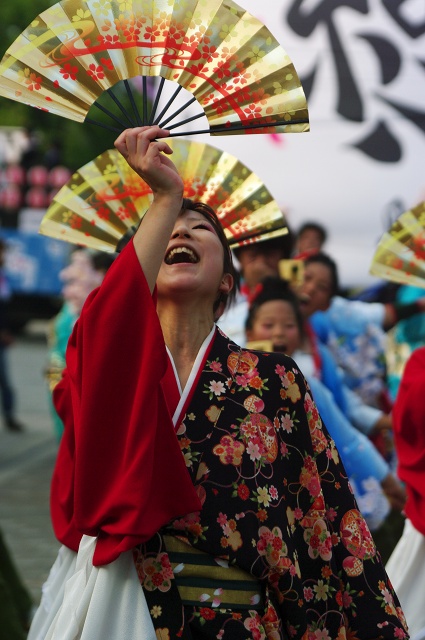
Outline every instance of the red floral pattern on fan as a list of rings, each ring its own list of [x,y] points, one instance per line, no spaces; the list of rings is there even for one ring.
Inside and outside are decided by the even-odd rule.
[[[105,91],[121,80],[139,75],[160,75],[179,84],[193,94],[213,126],[232,129],[245,125],[245,132],[271,132],[268,128],[249,129],[250,125],[287,125],[294,119],[293,131],[308,130],[307,104],[296,72],[286,53],[265,26],[230,0],[209,8],[203,0],[192,2],[191,10],[182,2],[175,0],[164,11],[157,11],[154,0],[122,2],[113,0],[95,2],[90,10],[84,0],[63,0],[38,16],[9,49],[0,64],[0,94],[43,108],[49,102],[49,110],[76,120],[84,120],[91,105]],[[38,94],[37,98],[22,92],[22,87]]]
[[[151,189],[129,166],[117,150],[111,149],[98,156],[75,172],[68,181],[55,196],[42,222],[40,229],[41,233],[102,250],[114,250],[123,235],[132,227],[137,226],[152,201]],[[286,230],[285,219],[281,210],[262,181],[235,157],[208,144],[180,139],[172,139],[167,142],[173,150],[173,160],[183,180],[185,197],[208,204],[214,209],[232,246],[284,234]]]

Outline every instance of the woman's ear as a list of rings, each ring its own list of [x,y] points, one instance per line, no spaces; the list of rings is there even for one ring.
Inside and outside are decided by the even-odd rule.
[[[218,291],[225,294],[229,294],[232,289],[233,289],[234,285],[234,279],[232,275],[228,273],[225,273],[222,278]]]
[[[223,313],[225,309],[227,297],[233,288],[234,284],[234,279],[231,274],[225,273],[222,277],[218,290],[218,294],[217,299],[215,304],[214,319],[216,321],[220,318]]]

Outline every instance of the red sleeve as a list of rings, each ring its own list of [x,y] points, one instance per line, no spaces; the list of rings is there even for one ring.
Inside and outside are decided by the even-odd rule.
[[[393,410],[394,435],[398,460],[398,475],[405,484],[407,493],[406,514],[416,529],[425,535],[425,428],[424,424],[425,408],[425,347],[414,351],[406,365]]]
[[[171,519],[201,509],[182,456],[167,407],[161,382],[167,367],[167,355],[160,325],[154,303],[131,242],[109,270],[101,287],[91,294],[75,327],[67,349],[67,374],[54,396],[58,412],[64,421],[65,429],[52,484],[52,516],[55,533],[60,540],[73,549],[83,533],[98,537],[93,563],[99,565],[111,562],[121,553],[148,539]]]
[[[66,369],[62,378],[53,391],[53,400],[56,410],[64,425],[64,429],[61,439],[51,484],[50,499],[50,506],[53,528],[56,536],[61,543],[77,552],[82,534],[76,530],[73,520],[74,488],[74,463],[75,439],[70,382]]]

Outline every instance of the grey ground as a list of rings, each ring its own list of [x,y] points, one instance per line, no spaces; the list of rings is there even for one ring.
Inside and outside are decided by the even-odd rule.
[[[55,538],[50,524],[49,507],[49,485],[57,448],[47,401],[47,391],[42,372],[46,359],[45,326],[34,324],[24,336],[19,338],[9,350],[9,369],[17,397],[17,418],[27,427],[23,433],[12,433],[5,430],[0,417],[0,527],[22,579],[37,605],[41,596],[41,587],[56,556],[59,545]]]

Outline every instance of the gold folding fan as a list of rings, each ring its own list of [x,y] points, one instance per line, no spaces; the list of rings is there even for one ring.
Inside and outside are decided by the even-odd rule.
[[[99,250],[114,251],[123,235],[142,218],[152,199],[151,189],[130,167],[118,151],[112,149],[103,153],[79,169],[56,195],[41,223],[40,233]],[[184,196],[210,205],[217,212],[231,247],[286,234],[287,230],[285,219],[278,205],[261,180],[235,157],[208,144],[180,139],[172,140],[166,139],[173,151],[172,159],[185,183]]]
[[[231,0],[62,0],[37,16],[9,48],[0,63],[0,95],[75,120],[95,123],[117,132],[129,127],[157,123],[163,128],[197,101],[199,113],[169,125],[167,129],[174,129],[191,120],[206,116],[208,128],[197,131],[175,132],[171,135],[184,135],[208,132],[212,134],[301,132],[309,129],[307,103],[297,73],[287,54],[264,25]],[[149,114],[146,86],[147,76],[162,77],[159,90]],[[176,82],[178,87],[163,109],[159,110],[158,103],[164,81]],[[102,124],[87,115],[93,104],[113,119],[114,126]],[[173,113],[169,113],[172,103],[182,87],[189,93],[189,101]],[[143,99],[131,91],[129,79],[143,76]],[[129,96],[128,108],[123,105],[112,89],[119,81]],[[97,101],[102,95],[106,96],[118,115]]]
[[[384,234],[377,247],[370,270],[371,274],[382,278],[404,284],[414,285],[425,288],[425,201],[411,209],[401,214],[388,231]]]

